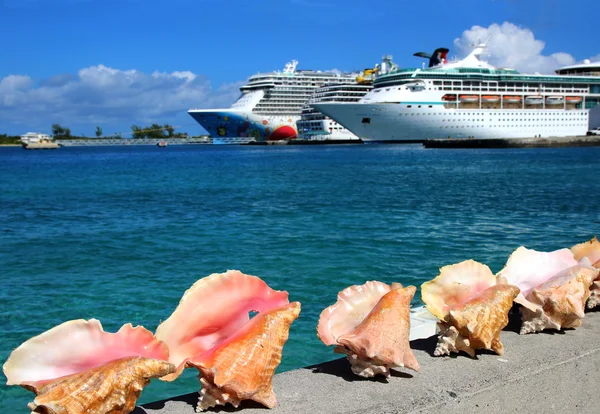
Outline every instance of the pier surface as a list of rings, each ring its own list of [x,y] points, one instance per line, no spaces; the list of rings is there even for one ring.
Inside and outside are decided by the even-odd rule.
[[[411,346],[421,367],[418,373],[403,369],[389,379],[366,380],[352,374],[346,360],[342,359],[276,375],[273,382],[278,405],[270,411],[253,402],[245,402],[237,410],[230,406],[212,409],[206,412],[239,412],[245,414],[357,413],[484,413],[488,412],[529,413],[543,412],[554,413],[599,413],[598,386],[600,382],[600,312],[591,312],[586,315],[582,326],[574,330],[524,335],[517,335],[518,321],[513,321],[501,335],[505,350],[503,357],[489,352],[480,352],[475,360],[463,354],[451,357],[432,357],[436,342],[436,337],[412,341]],[[199,394],[194,393],[138,407],[133,414],[192,414]]]
[[[562,147],[600,146],[600,136],[575,136],[571,137],[528,138],[487,139],[465,138],[432,139],[426,140],[422,144],[427,148],[527,148]]]

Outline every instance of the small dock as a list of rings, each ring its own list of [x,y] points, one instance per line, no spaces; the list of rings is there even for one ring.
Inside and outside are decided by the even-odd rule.
[[[600,136],[573,136],[571,137],[552,137],[542,138],[538,137],[528,138],[508,138],[488,139],[466,138],[430,139],[423,142],[425,148],[461,149],[482,148],[538,148],[573,147],[600,146]]]

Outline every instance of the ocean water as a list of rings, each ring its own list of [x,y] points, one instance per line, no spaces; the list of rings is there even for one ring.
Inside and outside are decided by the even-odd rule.
[[[279,372],[339,357],[317,340],[316,326],[321,310],[335,302],[338,290],[370,280],[418,285],[436,276],[440,267],[471,258],[489,265],[494,273],[500,270],[513,250],[522,245],[547,252],[582,242],[600,234],[599,180],[600,148],[473,150],[432,150],[414,144],[310,147],[248,147],[200,146],[63,148],[55,151],[25,151],[20,148],[0,148],[0,339],[0,360],[3,364],[11,351],[25,340],[67,320],[97,318],[110,333],[127,322],[153,329],[174,310],[184,291],[199,278],[233,268],[263,278],[272,288],[289,291],[291,300],[303,302],[300,318],[293,324]],[[191,370],[173,384],[155,381],[142,393],[141,403],[195,391],[200,387],[195,373]],[[18,387],[7,387],[2,376],[0,388],[0,413],[23,413],[34,395]]]

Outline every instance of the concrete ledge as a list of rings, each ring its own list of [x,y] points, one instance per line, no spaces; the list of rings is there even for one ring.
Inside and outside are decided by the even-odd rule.
[[[600,136],[573,136],[571,137],[528,138],[487,139],[473,139],[461,138],[435,139],[425,140],[423,144],[425,148],[447,148],[451,149],[456,148],[519,148],[570,147],[593,146],[600,146]]]
[[[464,354],[451,357],[432,357],[437,337],[412,341],[411,345],[421,366],[420,372],[404,371],[398,372],[387,381],[383,379],[366,380],[353,375],[346,360],[342,359],[276,375],[274,379],[274,388],[279,404],[272,410],[267,410],[252,402],[246,402],[237,410],[230,406],[214,409],[213,413],[241,411],[245,414],[324,413],[370,413],[449,412],[471,413],[504,412],[529,413],[541,412],[580,413],[600,413],[598,396],[600,383],[600,311],[587,314],[580,328],[563,332],[543,333],[521,336],[517,334],[519,324],[515,314],[511,314],[511,323],[503,333],[501,339],[505,347],[505,354],[501,356],[485,352],[473,360]],[[194,412],[198,394],[194,392],[174,399],[148,404],[135,410],[134,414],[182,414]]]

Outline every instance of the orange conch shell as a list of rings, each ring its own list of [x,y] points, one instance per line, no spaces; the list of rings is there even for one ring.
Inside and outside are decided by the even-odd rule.
[[[200,372],[200,380],[202,385],[197,412],[219,405],[231,404],[237,408],[242,400],[251,399],[273,409],[277,402],[272,386],[272,378],[277,367],[281,361],[283,347],[288,338],[290,326],[299,315],[302,306],[297,301],[278,308],[258,314],[232,337],[215,348],[197,357],[189,359],[187,365],[196,367]]]
[[[463,351],[474,357],[476,349],[489,349],[501,355],[504,347],[500,341],[500,332],[508,323],[508,313],[519,290],[516,286],[498,283],[488,266],[472,260],[468,260],[457,264],[442,267],[438,276],[434,279],[422,285],[422,298],[428,310],[440,319],[438,325],[441,332],[435,352],[437,356]]]
[[[520,333],[524,334],[541,331],[548,328],[553,329],[574,328],[581,325],[584,314],[585,304],[590,294],[589,287],[598,276],[600,271],[590,266],[582,265],[576,265],[561,272],[549,280],[533,289],[526,297],[526,301],[521,309],[523,323]]]
[[[419,365],[410,348],[410,304],[417,287],[411,286],[404,288],[399,284],[394,283],[391,287],[381,282],[372,281],[360,286],[352,286],[339,293],[338,302],[322,312],[317,329],[318,336],[327,345],[336,345],[335,352],[346,354],[354,373],[363,377],[371,377],[380,374],[390,377],[390,368],[403,367],[418,371]]]
[[[596,237],[587,242],[581,243],[572,247],[571,251],[574,255],[576,260],[580,261],[585,258],[589,260],[593,267],[600,269],[600,243]],[[600,305],[600,281],[598,278],[590,288],[590,296],[587,303],[587,308],[590,309]]]
[[[473,260],[468,260],[457,264],[445,266],[440,269],[440,274],[434,279],[422,284],[422,299],[429,311],[441,320],[446,318],[450,310],[457,308],[467,302],[471,299],[478,296],[481,292],[497,283],[496,279],[489,267]]]
[[[34,401],[28,404],[28,408],[34,412],[49,414],[71,414],[82,413],[111,414],[129,414],[135,409],[136,403],[144,387],[150,383],[150,379],[164,376],[175,371],[175,366],[167,362],[143,357],[128,357],[109,362],[99,367],[54,380],[44,385],[39,389],[33,389],[37,395]]]
[[[165,321],[159,325],[156,331],[156,338],[165,342],[169,346],[170,359],[178,368],[176,373],[160,379],[170,381],[177,378],[186,366],[186,361],[211,349],[233,335],[250,320],[250,311],[263,312],[289,303],[287,292],[274,290],[258,277],[244,274],[236,270],[230,270],[222,274],[213,274],[198,281],[186,291],[172,315]]]
[[[442,333],[434,354],[438,356],[463,351],[474,357],[476,349],[491,349],[499,355],[503,355],[504,349],[500,339],[500,332],[508,323],[508,313],[512,306],[514,300],[519,293],[519,289],[515,286],[509,285],[497,285],[488,288],[474,298],[457,308],[450,310],[446,321],[438,323]]]
[[[393,288],[388,285],[378,281],[369,281],[362,285],[357,285],[351,286],[338,293],[338,301],[333,305],[327,308],[321,313],[317,329],[317,335],[325,345],[336,345],[338,337],[354,330],[365,318],[371,311],[382,297]]]

